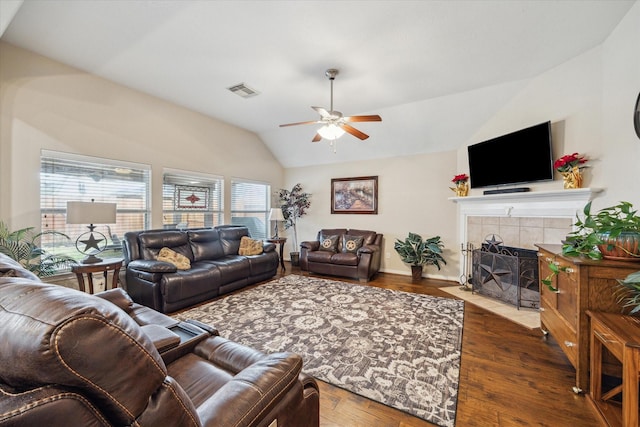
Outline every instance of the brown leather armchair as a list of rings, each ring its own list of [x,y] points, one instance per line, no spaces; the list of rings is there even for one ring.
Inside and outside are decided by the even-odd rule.
[[[301,357],[292,353],[265,354],[218,336],[215,330],[203,325],[181,322],[133,302],[122,289],[111,290],[102,294],[92,295],[25,277],[0,277],[0,426],[133,426],[293,426],[310,427],[319,425],[319,397],[316,381],[301,372]],[[0,256],[0,274],[8,262],[6,257]]]
[[[323,229],[318,232],[317,240],[301,242],[300,261],[300,266],[302,270],[316,273],[353,278],[365,282],[369,281],[380,269],[381,257],[381,247],[383,235],[370,230],[342,229]]]

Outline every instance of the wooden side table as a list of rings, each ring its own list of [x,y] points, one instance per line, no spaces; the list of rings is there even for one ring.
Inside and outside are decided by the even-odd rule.
[[[610,426],[634,427],[638,426],[639,418],[639,401],[640,349],[640,318],[613,313],[609,313],[588,311],[591,321],[591,363],[590,392],[589,396],[604,421]],[[622,364],[622,384],[603,393],[602,386],[603,360],[603,346]],[[622,400],[621,411],[619,402],[615,402],[611,399],[622,393]]]
[[[85,285],[84,274],[87,274],[87,278],[89,287],[89,293],[94,294],[93,283],[93,277],[92,273],[99,272],[103,273],[105,280],[105,291],[108,287],[108,272],[113,270],[112,285],[112,289],[118,288],[118,275],[123,263],[123,259],[117,258],[107,258],[98,263],[88,264],[76,264],[71,267],[72,272],[76,274],[80,290],[85,293]]]
[[[280,238],[274,238],[266,239],[266,241],[270,243],[279,244],[279,254],[281,267],[283,271],[286,270],[284,262],[283,253],[284,244],[286,243],[287,239],[288,238],[282,238],[278,237]]]

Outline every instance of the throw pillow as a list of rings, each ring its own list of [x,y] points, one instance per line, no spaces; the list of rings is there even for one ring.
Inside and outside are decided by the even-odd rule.
[[[10,269],[5,271],[0,271],[0,277],[17,277],[16,271],[14,269]]]
[[[241,239],[238,254],[246,256],[262,254],[263,250],[263,242],[259,240],[255,240],[245,236],[244,235]]]
[[[359,248],[363,246],[364,238],[365,237],[361,236],[343,235],[342,251],[346,253],[356,253]]]
[[[190,261],[187,257],[174,251],[167,247],[163,247],[160,251],[157,258],[158,261],[162,261],[170,263],[176,266],[180,270],[187,270],[191,268]]]
[[[327,235],[329,236],[322,235],[320,241],[320,245],[319,250],[327,251],[332,252],[337,252],[337,246],[340,236],[336,235]]]

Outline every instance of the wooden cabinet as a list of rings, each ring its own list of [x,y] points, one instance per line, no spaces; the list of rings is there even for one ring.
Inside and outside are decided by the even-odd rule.
[[[576,384],[573,390],[577,393],[588,390],[589,372],[589,341],[590,331],[587,310],[615,313],[622,313],[622,308],[613,292],[619,287],[616,279],[624,279],[627,275],[640,270],[640,263],[603,260],[598,261],[581,258],[565,257],[561,251],[561,245],[539,244],[538,248],[539,276],[541,280],[549,276],[550,270],[548,266],[550,262],[556,263],[563,271],[553,278],[552,284],[556,291],[552,291],[545,285],[540,283],[541,296],[540,311],[541,328],[543,333],[552,335],[576,370]]]

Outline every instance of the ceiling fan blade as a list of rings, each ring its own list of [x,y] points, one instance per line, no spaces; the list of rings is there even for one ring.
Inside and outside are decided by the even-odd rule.
[[[311,108],[313,109],[320,114],[322,118],[326,118],[330,117],[330,115],[328,111],[325,108],[321,107],[316,107],[312,106]]]
[[[279,125],[279,127],[286,127],[290,126],[301,125],[311,124],[322,123],[318,121],[305,121],[303,122],[298,122],[294,123],[284,124]]]
[[[344,130],[354,136],[362,140],[364,140],[370,137],[366,134],[349,125],[345,124],[340,124],[339,126]]]
[[[382,121],[381,117],[378,115],[361,115],[359,116],[353,116],[343,117],[344,122],[375,122]]]
[[[322,137],[317,132],[312,140],[312,142],[317,142],[321,141]]]

